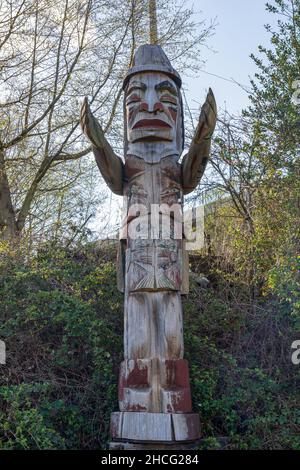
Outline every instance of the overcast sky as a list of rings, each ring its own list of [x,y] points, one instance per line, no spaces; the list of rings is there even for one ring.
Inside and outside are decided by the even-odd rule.
[[[253,76],[257,69],[255,65],[249,56],[252,52],[256,53],[259,44],[270,46],[270,35],[265,31],[264,24],[275,24],[275,16],[266,11],[265,6],[266,0],[195,0],[188,3],[193,4],[196,11],[202,10],[200,17],[209,20],[215,18],[217,23],[214,36],[209,39],[208,43],[215,53],[203,48],[203,55],[206,61],[204,71],[241,83],[244,87],[249,85],[249,76]],[[231,113],[239,112],[248,102],[246,93],[236,84],[199,71],[199,76],[195,79],[186,79],[186,85],[189,89],[188,100],[192,107],[197,107],[195,101],[202,102],[209,85],[213,89],[219,106],[227,108]]]

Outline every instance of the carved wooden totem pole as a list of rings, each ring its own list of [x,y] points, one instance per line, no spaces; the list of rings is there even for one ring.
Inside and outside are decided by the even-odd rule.
[[[180,90],[182,81],[159,45],[143,45],[136,52],[133,63],[124,80],[124,94],[125,146],[124,161],[116,155],[107,141],[99,124],[91,113],[86,98],[82,107],[81,122],[83,131],[91,142],[98,167],[109,188],[115,193],[125,197],[126,215],[121,232],[118,261],[118,288],[125,293],[124,360],[120,367],[119,386],[119,412],[113,413],[111,421],[112,448],[170,448],[181,449],[198,441],[200,435],[199,416],[192,413],[188,363],[183,358],[183,335],[181,295],[188,293],[188,257],[185,248],[184,236],[176,236],[176,225],[182,229],[182,212],[183,196],[195,189],[203,174],[209,157],[211,138],[216,122],[216,103],[211,89],[202,108],[194,138],[188,152],[180,164],[179,159],[183,151],[184,141],[183,110]],[[168,226],[169,236],[158,229]],[[153,208],[159,207],[158,213],[153,217]]]

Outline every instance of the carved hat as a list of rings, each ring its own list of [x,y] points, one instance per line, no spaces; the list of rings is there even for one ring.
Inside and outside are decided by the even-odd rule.
[[[182,82],[180,77],[178,73],[172,66],[168,58],[162,48],[158,45],[153,45],[147,44],[145,45],[141,45],[137,50],[134,56],[132,67],[128,71],[124,80],[123,85],[124,91],[130,78],[130,77],[138,73],[155,71],[153,72],[160,72],[164,73],[172,78],[180,89]]]

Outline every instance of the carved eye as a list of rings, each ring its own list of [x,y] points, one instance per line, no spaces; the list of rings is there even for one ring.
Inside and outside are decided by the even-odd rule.
[[[141,97],[136,93],[131,93],[133,94],[129,95],[126,101],[126,105],[129,105],[134,103],[139,102],[141,101]]]
[[[160,97],[160,101],[163,102],[171,104],[177,106],[177,102],[176,97],[175,99],[172,95],[168,94],[164,93],[166,94],[164,94]]]

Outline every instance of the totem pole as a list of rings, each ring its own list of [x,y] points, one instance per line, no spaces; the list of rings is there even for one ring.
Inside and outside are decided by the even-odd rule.
[[[119,412],[113,413],[111,420],[112,448],[127,449],[165,448],[182,449],[195,444],[200,436],[199,415],[192,413],[188,363],[183,358],[183,328],[181,295],[188,293],[188,260],[184,236],[176,236],[176,225],[182,227],[182,214],[183,196],[194,190],[202,177],[209,157],[211,140],[216,121],[216,103],[211,89],[201,110],[198,124],[189,151],[179,164],[184,145],[183,107],[180,90],[181,80],[160,45],[142,45],[136,52],[132,66],[128,71],[124,81],[124,161],[116,155],[104,135],[102,128],[91,112],[87,100],[82,104],[81,123],[83,131],[91,143],[98,167],[109,188],[118,195],[123,195],[126,202],[126,213],[120,236],[118,259],[118,288],[125,293],[124,334],[124,360],[121,365],[119,379]],[[157,223],[149,223],[150,219],[169,227],[169,237],[157,230]],[[158,217],[153,217],[153,207],[158,207]]]

